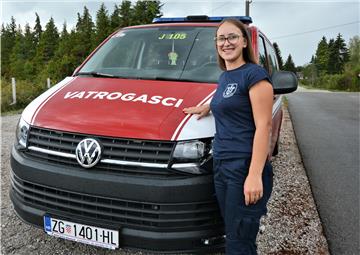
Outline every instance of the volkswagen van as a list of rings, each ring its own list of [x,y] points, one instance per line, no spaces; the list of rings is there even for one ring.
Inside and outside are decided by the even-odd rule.
[[[128,248],[167,253],[178,252],[206,253],[222,250],[224,246],[224,229],[214,193],[212,171],[212,141],[215,131],[213,115],[197,120],[196,116],[183,114],[182,109],[189,106],[209,104],[217,86],[217,80],[222,70],[218,68],[214,39],[216,27],[225,17],[190,16],[181,18],[158,18],[151,24],[122,28],[112,34],[68,77],[45,92],[28,105],[23,112],[16,131],[17,138],[12,150],[11,161],[11,185],[10,196],[16,213],[23,221],[40,228],[52,236],[111,249]],[[278,151],[278,142],[282,117],[281,94],[294,91],[298,85],[294,74],[279,71],[274,49],[266,36],[253,23],[249,16],[235,17],[247,25],[259,64],[264,66],[271,75],[274,87],[273,124],[269,154],[269,158]]]

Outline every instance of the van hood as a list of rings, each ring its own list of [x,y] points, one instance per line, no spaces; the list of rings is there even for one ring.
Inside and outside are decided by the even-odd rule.
[[[108,78],[78,77],[72,79],[63,86],[44,99],[38,106],[31,118],[31,124],[38,127],[84,134],[104,136],[158,140],[176,140],[178,134],[190,117],[183,113],[183,108],[206,103],[210,100],[216,88],[216,84],[170,81],[136,80]]]

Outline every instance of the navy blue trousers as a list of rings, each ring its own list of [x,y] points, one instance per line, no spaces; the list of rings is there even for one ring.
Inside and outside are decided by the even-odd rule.
[[[214,159],[214,181],[216,194],[220,209],[225,223],[226,241],[226,255],[257,255],[256,239],[259,228],[260,217],[268,211],[266,206],[272,192],[273,180],[273,175],[271,163],[266,161],[263,171],[262,177],[263,185],[263,197],[257,203],[246,206],[244,193],[243,189],[245,180],[248,174],[250,162],[251,158],[243,158],[239,159],[230,159],[220,160]]]

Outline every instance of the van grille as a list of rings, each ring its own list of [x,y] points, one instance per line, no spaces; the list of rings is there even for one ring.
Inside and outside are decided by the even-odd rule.
[[[80,193],[70,192],[24,181],[14,175],[11,176],[12,187],[17,196],[26,204],[32,207],[44,210],[55,215],[66,215],[75,219],[81,218],[89,221],[96,222],[102,221],[103,223],[112,224],[116,223],[125,227],[135,227],[143,229],[161,229],[165,231],[171,231],[175,228],[177,229],[182,228],[185,230],[198,229],[202,227],[207,228],[218,224],[222,224],[222,220],[217,205],[216,201],[185,203],[157,204],[123,200],[103,197]]]
[[[142,163],[168,164],[175,142],[133,139],[113,138],[109,137],[93,136],[81,134],[65,132],[33,127],[31,127],[28,140],[28,148],[30,146],[55,152],[64,153],[75,155],[75,151],[76,147],[81,140],[90,137],[99,140],[103,147],[102,159],[110,159],[112,160]],[[99,162],[92,170],[115,172],[116,173],[162,175],[175,175],[165,168],[149,167],[145,167],[126,165],[119,165]],[[46,153],[32,150],[27,150],[26,155],[40,160],[62,165],[66,165],[76,167],[80,167],[76,159]]]

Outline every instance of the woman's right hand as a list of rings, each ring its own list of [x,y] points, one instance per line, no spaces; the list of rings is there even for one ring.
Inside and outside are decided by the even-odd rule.
[[[205,105],[191,107],[185,108],[183,110],[184,113],[189,114],[198,114],[198,115],[197,119],[201,119],[203,117],[209,114],[210,110],[210,106],[209,104],[205,104]]]

